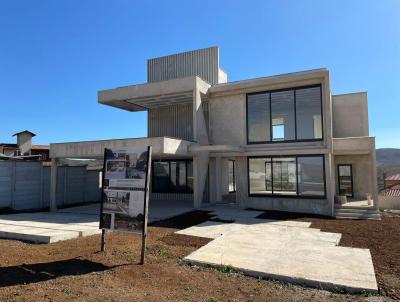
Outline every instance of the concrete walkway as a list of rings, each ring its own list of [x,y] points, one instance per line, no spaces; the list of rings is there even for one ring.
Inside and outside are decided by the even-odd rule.
[[[35,243],[50,243],[91,235],[100,234],[99,223],[100,204],[93,204],[89,205],[61,209],[56,212],[46,212],[0,215],[0,238],[14,239],[27,241]],[[187,212],[193,210],[189,202],[178,201],[159,201],[150,203],[149,208],[149,223],[173,217]]]
[[[264,277],[326,289],[334,290],[341,289],[350,292],[357,292],[362,291],[377,292],[377,285],[371,255],[368,249],[351,248],[338,246],[342,234],[335,233],[321,232],[317,229],[309,228],[310,223],[293,221],[277,221],[254,218],[253,213],[245,213],[252,212],[229,208],[228,211],[233,223],[226,223],[211,221],[177,232],[181,234],[211,238],[215,239],[183,259],[187,262],[193,264],[220,266],[230,265],[245,274],[258,277]],[[218,217],[227,215],[220,206],[213,213]],[[235,210],[237,214],[235,219]]]

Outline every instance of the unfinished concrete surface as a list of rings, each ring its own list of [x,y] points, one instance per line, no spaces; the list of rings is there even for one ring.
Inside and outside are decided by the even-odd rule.
[[[291,221],[277,221],[253,218],[246,218],[238,217],[234,222],[230,223],[211,221],[177,232],[179,234],[210,238],[214,240],[186,257],[184,261],[192,264],[218,266],[233,266],[236,270],[252,276],[269,278],[331,290],[344,290],[348,292],[358,292],[362,291],[377,292],[377,285],[371,255],[368,249],[351,248],[338,246],[342,234],[335,233],[321,232],[317,229],[309,228],[310,223]]]
[[[82,206],[63,209],[56,212],[46,212],[0,215],[0,238],[14,239],[37,243],[49,243],[81,237],[93,235],[101,233],[99,226],[100,203]],[[187,212],[193,209],[187,202],[181,201],[158,201],[149,203],[149,223],[173,217]]]

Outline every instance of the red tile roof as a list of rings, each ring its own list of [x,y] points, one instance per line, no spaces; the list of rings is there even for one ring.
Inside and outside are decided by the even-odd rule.
[[[393,181],[394,180],[399,180],[400,182],[400,174],[396,174],[394,175],[393,175],[385,177],[385,180]]]
[[[393,196],[400,197],[400,189],[387,189],[382,192],[384,196]]]

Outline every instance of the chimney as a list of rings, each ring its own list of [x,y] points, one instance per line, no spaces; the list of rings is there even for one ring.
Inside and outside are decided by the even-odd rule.
[[[25,130],[14,134],[13,136],[17,136],[17,143],[19,151],[21,155],[31,155],[32,137],[36,136],[37,135],[27,130]]]

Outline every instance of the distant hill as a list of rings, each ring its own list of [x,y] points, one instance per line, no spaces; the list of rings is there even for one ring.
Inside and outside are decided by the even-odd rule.
[[[378,183],[380,189],[384,188],[383,187],[383,174],[389,175],[396,174],[400,174],[400,149],[392,148],[381,148],[376,150],[377,169]]]

